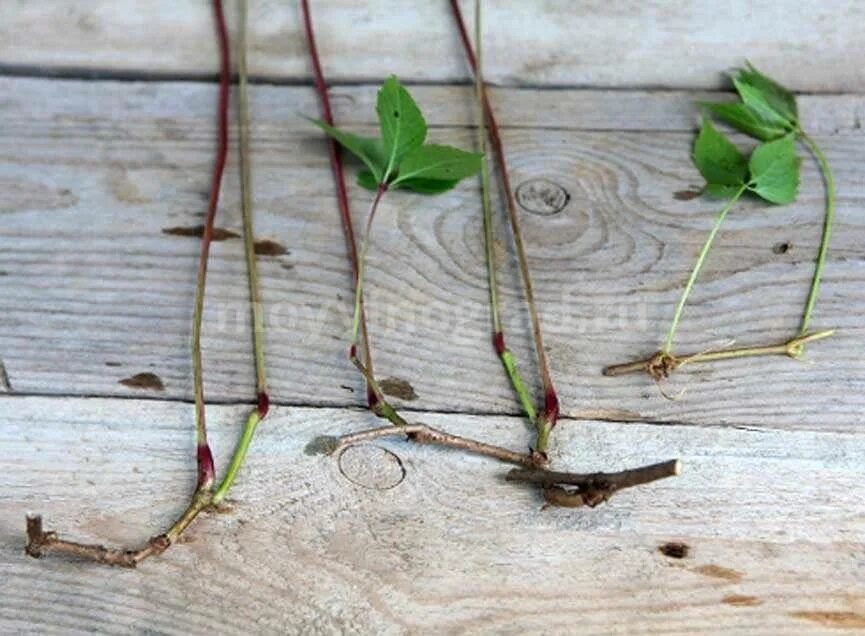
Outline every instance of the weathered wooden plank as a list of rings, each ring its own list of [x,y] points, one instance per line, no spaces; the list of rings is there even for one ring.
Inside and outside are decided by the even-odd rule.
[[[731,100],[734,96],[724,91],[607,90],[510,88],[490,87],[500,126],[508,128],[657,132],[689,132],[696,129],[700,114],[695,105],[701,101]],[[182,115],[197,119],[211,107],[212,87],[197,83],[101,82],[66,80],[54,85],[39,79],[1,78],[3,116],[8,118],[21,111],[23,117],[54,117],[62,123],[64,117],[93,118],[113,113],[108,119],[119,119],[122,115],[156,119],[161,123],[163,134],[180,136],[184,122]],[[853,94],[829,95],[803,94],[797,98],[803,127],[810,132],[831,135],[842,133],[861,133],[865,112],[865,99]],[[463,127],[474,122],[473,89],[469,86],[414,85],[410,89],[433,127]],[[258,125],[266,126],[279,121],[297,128],[296,113],[318,113],[319,104],[314,92],[301,87],[278,87],[259,85],[252,88],[256,97]],[[378,126],[374,111],[377,84],[365,85],[335,85],[330,91],[335,118],[345,126]],[[181,91],[182,99],[191,101],[189,112],[184,113],[174,90]],[[44,103],[46,90],[50,92],[50,102]],[[173,129],[166,128],[172,120],[177,121]]]
[[[14,392],[189,398],[188,339],[198,241],[163,231],[200,224],[212,156],[212,89],[206,85],[6,80],[0,139],[0,175],[6,194],[0,208],[0,352]],[[669,95],[680,131],[617,132],[612,107],[594,119],[597,130],[507,128],[505,138],[516,184],[544,178],[569,194],[567,205],[555,215],[521,212],[548,335],[549,352],[567,415],[578,417],[743,424],[859,431],[865,383],[862,277],[863,137],[848,120],[864,103],[843,97],[837,123],[846,133],[819,136],[838,175],[838,224],[815,326],[841,328],[838,336],[810,349],[810,365],[779,359],[715,365],[682,373],[668,390],[688,389],[681,400],[665,401],[646,378],[601,378],[602,365],[652,351],[661,336],[715,210],[713,202],[678,200],[675,195],[701,182],[690,163],[689,94]],[[312,93],[300,88],[258,87],[253,91],[255,184],[258,235],[283,245],[287,253],[261,257],[273,396],[280,402],[344,406],[360,402],[358,377],[343,356],[350,312],[349,276],[323,141],[295,112],[314,112]],[[394,192],[377,221],[370,261],[370,314],[379,373],[409,381],[419,397],[409,403],[417,409],[513,413],[516,405],[489,344],[486,291],[477,192],[470,183],[446,196],[422,199]],[[779,210],[746,203],[731,216],[685,317],[680,342],[687,348],[718,346],[734,336],[741,343],[766,341],[794,330],[809,281],[822,217],[822,188],[815,167],[807,161],[799,203]],[[241,241],[228,239],[214,245],[205,330],[206,389],[211,400],[239,400],[252,394]],[[469,93],[461,88],[428,91],[436,139],[471,145]],[[510,341],[531,378],[531,355],[508,239],[501,230],[504,301]],[[218,225],[236,233],[240,228],[235,164],[230,164]],[[563,123],[569,105],[603,104],[608,94],[555,90]],[[160,394],[118,383],[141,372],[157,373],[166,388]],[[507,110],[525,98],[500,91],[504,122],[520,121]],[[350,112],[345,104],[372,87],[340,91],[340,115]],[[362,215],[369,197],[353,188],[355,215]]]
[[[794,3],[784,0],[758,3],[734,0],[721,9],[709,2],[635,2],[627,0],[580,3],[556,0],[540,3],[486,3],[487,78],[505,84],[633,87],[713,88],[721,85],[723,72],[749,58],[798,90],[865,92],[865,75],[859,62],[865,55],[859,26],[865,19],[865,6],[852,0],[823,3]],[[210,3],[203,1],[179,3],[168,0],[92,0],[86,3],[7,2],[0,5],[0,64],[29,67],[71,68],[180,74],[216,72]],[[447,2],[392,3],[381,0],[361,3],[345,0],[318,3],[313,7],[323,60],[330,77],[341,80],[376,79],[392,72],[411,80],[450,81],[466,78],[466,68]],[[274,78],[309,78],[309,67],[295,3],[263,1],[251,3],[250,66],[253,74]],[[464,2],[468,20],[471,16],[471,2]]]
[[[23,516],[27,510],[44,512],[49,526],[81,539],[112,543],[143,541],[178,512],[195,476],[188,457],[193,447],[191,405],[155,401],[4,397],[0,401],[0,470],[5,477],[0,514],[0,629],[64,633],[89,630],[174,633],[235,632],[374,632],[721,633],[812,633],[832,627],[861,627],[865,614],[864,566],[865,498],[860,477],[865,438],[849,434],[564,422],[555,434],[555,464],[581,470],[625,466],[679,455],[685,464],[682,476],[618,495],[611,504],[592,510],[542,509],[538,495],[501,480],[505,468],[491,461],[393,441],[348,451],[342,469],[368,485],[387,483],[399,471],[380,449],[386,448],[401,457],[407,477],[388,491],[363,488],[344,479],[334,459],[304,454],[304,445],[316,435],[342,433],[371,425],[374,418],[363,411],[279,407],[262,427],[235,491],[231,514],[207,516],[192,526],[190,541],[130,572],[56,559],[35,561],[23,555]],[[422,415],[432,425],[518,448],[529,442],[529,434],[518,418],[429,414]],[[208,408],[214,450],[223,462],[235,439],[246,407],[225,406]],[[671,541],[688,545],[686,558],[665,557],[658,547]]]

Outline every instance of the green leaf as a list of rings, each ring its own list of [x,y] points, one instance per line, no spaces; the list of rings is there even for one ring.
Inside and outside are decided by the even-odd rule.
[[[753,137],[766,141],[779,138],[788,132],[785,127],[766,121],[742,102],[730,103],[714,103],[702,102],[701,105],[707,109],[714,115],[731,126]]]
[[[741,185],[745,182],[747,173],[747,163],[745,158],[735,145],[722,134],[716,130],[709,119],[704,116],[701,130],[695,142],[693,153],[693,159],[700,172],[708,184],[733,185]]]
[[[403,180],[397,184],[392,185],[393,188],[398,188],[410,190],[421,194],[432,195],[441,193],[450,190],[458,184],[459,179],[449,180],[441,180],[433,179],[415,178]],[[379,183],[371,172],[367,171],[363,171],[357,175],[357,184],[370,191],[375,191],[379,188]]]
[[[450,146],[430,144],[416,148],[407,154],[399,166],[399,173],[393,185],[416,179],[457,181],[475,174],[480,170],[482,163],[482,154],[467,152]]]
[[[740,81],[753,87],[759,91],[767,103],[777,112],[790,122],[798,123],[798,112],[795,97],[791,92],[769,77],[761,73],[752,65],[748,63],[745,69],[740,70],[738,76]]]
[[[765,143],[759,146],[753,151],[749,163],[751,179],[748,185],[749,189],[768,201],[778,204],[788,204],[795,200],[799,184],[799,173],[800,159],[796,156],[794,139],[791,134],[781,139]]]
[[[739,94],[746,106],[750,109],[758,116],[773,125],[783,127],[788,130],[795,127],[795,120],[791,120],[787,117],[775,109],[767,96],[763,94],[761,90],[742,80],[738,77],[734,77],[733,82]]]
[[[741,185],[737,186],[716,184],[707,184],[704,189],[704,193],[711,198],[722,199],[730,199],[737,195],[742,186]]]
[[[344,147],[364,162],[378,183],[383,179],[386,164],[381,140],[368,137],[364,137],[343,131],[320,120],[308,118],[310,121],[319,127]]]
[[[389,178],[405,156],[412,150],[421,146],[426,138],[427,125],[418,107],[409,93],[399,82],[395,76],[390,76],[384,83],[378,94],[376,110],[378,115],[386,161],[385,176]]]
[[[368,190],[377,191],[379,186],[380,181],[376,178],[372,172],[368,171],[362,171],[357,176],[356,181],[358,185]]]
[[[431,195],[438,194],[450,190],[459,183],[459,179],[448,180],[415,178],[413,179],[407,179],[398,183],[395,187],[406,189],[422,194]]]

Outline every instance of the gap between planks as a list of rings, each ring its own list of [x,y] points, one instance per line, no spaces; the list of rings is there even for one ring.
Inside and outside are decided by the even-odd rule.
[[[619,413],[614,409],[585,409],[585,414],[560,415],[558,421],[560,425],[590,424],[594,422],[609,424],[692,427],[706,429],[717,428],[726,430],[731,429],[760,433],[770,432],[776,429],[756,426],[669,419],[655,419],[622,409]],[[30,399],[35,398],[68,402],[99,400],[115,400],[164,404],[182,404],[193,406],[193,400],[177,397],[169,397],[98,394],[59,394],[43,392],[10,393],[0,393],[0,399]],[[523,419],[522,413],[516,411],[452,410],[437,408],[422,409],[400,407],[398,412],[413,422],[428,416],[462,416],[476,418],[508,418]],[[271,400],[271,404],[280,408],[341,411],[348,413],[367,413],[373,418],[367,407],[361,404],[333,404]],[[257,401],[206,398],[205,405],[209,407],[254,407]],[[816,429],[816,433],[837,433],[837,431]]]
[[[36,79],[64,81],[165,83],[218,84],[219,79],[216,73],[176,72],[154,72],[93,67],[36,66],[32,65],[0,64],[0,78]],[[521,91],[565,92],[569,91],[623,93],[655,93],[659,92],[704,95],[708,94],[735,95],[734,88],[708,89],[704,87],[684,87],[664,84],[648,85],[633,84],[629,85],[605,86],[586,83],[535,84],[526,82],[515,84],[487,81],[487,85],[494,89]],[[313,79],[306,76],[253,75],[248,78],[248,84],[255,86],[313,88]],[[400,79],[402,84],[409,87],[463,87],[470,89],[475,85],[467,76],[437,79]],[[342,88],[371,87],[378,89],[381,83],[381,77],[342,78],[327,84],[330,91]],[[831,91],[797,90],[796,97],[865,97],[865,92],[855,91]],[[237,74],[232,73],[232,82],[237,83]]]

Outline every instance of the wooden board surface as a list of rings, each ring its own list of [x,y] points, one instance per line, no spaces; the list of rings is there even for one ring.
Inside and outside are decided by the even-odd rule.
[[[816,119],[815,107],[829,104],[818,137],[837,173],[840,194],[837,227],[814,326],[840,328],[838,336],[811,348],[805,364],[782,358],[712,365],[683,372],[669,384],[669,392],[686,391],[680,400],[666,400],[646,377],[604,378],[602,366],[655,350],[718,205],[712,201],[676,199],[702,183],[689,158],[695,114],[690,93],[641,94],[648,103],[638,127],[628,130],[629,110],[615,111],[615,102],[639,106],[635,96],[579,91],[500,91],[496,93],[515,184],[524,195],[530,182],[545,184],[541,191],[570,199],[559,213],[548,215],[542,199],[522,197],[525,234],[564,412],[572,417],[839,430],[859,429],[865,393],[863,263],[863,136],[856,123],[865,101],[848,97],[804,99],[805,119]],[[90,82],[5,79],[0,179],[7,185],[0,226],[0,353],[14,391],[33,394],[150,396],[165,399],[190,399],[188,346],[197,239],[169,234],[201,224],[212,151],[212,89],[203,84]],[[287,87],[257,87],[253,90],[256,221],[259,239],[275,241],[286,253],[261,256],[272,395],[280,404],[358,405],[360,381],[344,356],[351,309],[349,277],[323,140],[296,112],[316,112],[311,90]],[[513,414],[516,406],[490,345],[477,185],[469,182],[448,196],[424,198],[395,193],[386,200],[374,230],[369,262],[369,310],[379,373],[410,382],[417,397],[406,404],[420,410]],[[685,349],[715,348],[734,338],[742,344],[781,339],[794,331],[809,284],[823,213],[822,185],[812,160],[804,162],[802,191],[796,204],[777,209],[746,201],[731,215],[686,311],[680,341]],[[215,244],[209,281],[205,333],[206,390],[214,401],[242,400],[253,394],[241,241],[232,238]],[[470,146],[470,98],[467,88],[419,89],[436,139]],[[500,226],[502,284],[508,337],[530,379],[535,376],[510,241]],[[337,90],[338,118],[357,130],[367,130],[373,86]],[[240,232],[236,166],[232,155],[218,226]],[[556,106],[548,128],[526,127],[522,112],[534,99],[553,100]],[[127,387],[121,381],[142,372],[158,374],[164,391]],[[351,196],[358,221],[368,205],[368,194],[353,186]],[[579,124],[581,111],[591,113],[586,126]]]
[[[0,429],[0,470],[5,476],[0,523],[0,629],[63,633],[86,630],[173,633],[234,632],[303,632],[594,633],[825,633],[834,628],[861,628],[865,619],[864,560],[865,507],[858,477],[865,443],[862,435],[564,421],[554,436],[556,464],[577,469],[612,468],[680,456],[685,464],[682,476],[618,495],[610,505],[591,510],[542,509],[537,494],[503,482],[501,464],[393,440],[348,452],[341,469],[365,488],[347,481],[333,458],[306,455],[303,447],[313,437],[365,428],[374,421],[368,413],[343,409],[280,408],[265,422],[234,493],[231,513],[204,517],[192,527],[189,541],[129,572],[55,559],[32,561],[21,556],[24,512],[42,511],[49,526],[78,538],[111,543],[143,541],[178,512],[193,481],[191,406],[176,403],[113,399],[5,398],[0,399],[5,424]],[[528,443],[529,435],[519,418],[426,414],[424,422],[518,448]],[[224,460],[236,437],[245,407],[212,407],[208,411],[217,458]],[[689,555],[680,559],[664,555],[658,547],[671,542],[686,543]],[[383,447],[400,457],[407,475],[395,488],[375,490],[399,478],[398,468]]]
[[[814,2],[732,0],[720,7],[715,3],[684,0],[641,2],[635,0],[576,2],[569,0],[546,0],[542,2],[487,2],[485,12],[488,80],[509,85],[555,85],[560,86],[714,88],[724,83],[723,72],[749,58],[797,90],[859,93],[865,90],[865,72],[860,62],[865,52],[860,26],[865,20],[865,5],[854,0]],[[198,75],[216,71],[210,7],[206,1],[178,2],[171,0],[90,0],[84,3],[7,2],[0,4],[0,63],[12,70],[52,69],[85,74],[94,73]],[[446,1],[395,4],[388,1],[330,0],[312,3],[324,67],[332,80],[378,80],[390,72],[412,80],[447,82],[466,79],[467,71]],[[259,0],[251,4],[250,67],[253,74],[278,81],[309,78],[310,72],[295,1]],[[472,2],[463,2],[464,11],[470,19]],[[234,3],[226,3],[228,14],[233,15]]]
[[[212,21],[208,1],[0,2],[0,491],[0,633],[409,633],[764,634],[865,632],[864,362],[865,192],[863,4],[847,0],[827,3],[573,2],[486,3],[486,68],[511,167],[551,360],[565,416],[554,434],[553,465],[578,470],[615,469],[681,456],[683,475],[620,495],[596,510],[543,510],[538,495],[502,481],[505,468],[493,462],[393,440],[350,450],[341,463],[303,451],[312,437],[362,429],[378,423],[360,407],[363,387],[344,356],[352,302],[348,270],[323,137],[297,115],[318,113],[294,2],[250,2],[254,186],[274,413],[262,427],[232,497],[230,513],[201,518],[184,543],[133,572],[23,556],[24,513],[38,512],[70,538],[134,545],[160,530],[181,508],[194,480],[189,335],[198,239],[213,156],[215,101]],[[603,378],[602,366],[655,350],[717,206],[692,195],[701,182],[689,159],[700,99],[731,99],[723,72],[749,59],[798,91],[804,125],[825,149],[839,182],[838,220],[814,327],[839,327],[838,336],[810,348],[806,363],[770,358],[685,370],[666,388],[681,399],[667,401],[645,377]],[[369,265],[370,313],[378,373],[389,379],[408,418],[521,450],[532,440],[491,348],[477,183],[467,183],[443,198],[389,194],[376,223]],[[376,83],[391,71],[407,81],[430,121],[432,139],[471,147],[475,122],[467,71],[446,2],[392,3],[312,2],[337,120],[358,133],[372,130]],[[685,350],[764,342],[793,332],[809,283],[822,220],[823,192],[815,164],[806,157],[798,203],[774,210],[747,201],[730,216],[685,315],[680,342]],[[217,224],[224,232],[212,251],[204,333],[206,391],[213,446],[224,467],[253,391],[240,220],[236,155],[231,153]],[[510,239],[501,222],[496,231],[508,339],[533,387],[535,374]],[[352,184],[352,212],[359,223],[370,197]],[[232,23],[237,3],[225,3]]]

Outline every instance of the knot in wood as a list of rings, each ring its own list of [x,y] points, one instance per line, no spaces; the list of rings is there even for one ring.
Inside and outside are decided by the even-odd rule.
[[[570,200],[570,194],[561,186],[545,178],[534,178],[521,183],[516,190],[516,197],[520,206],[527,211],[542,216],[549,216],[561,212],[567,205]]]
[[[372,444],[356,444],[346,447],[339,455],[338,460],[339,470],[344,477],[356,485],[373,490],[388,490],[396,487],[402,483],[406,476],[406,471],[402,461],[394,452]]]

